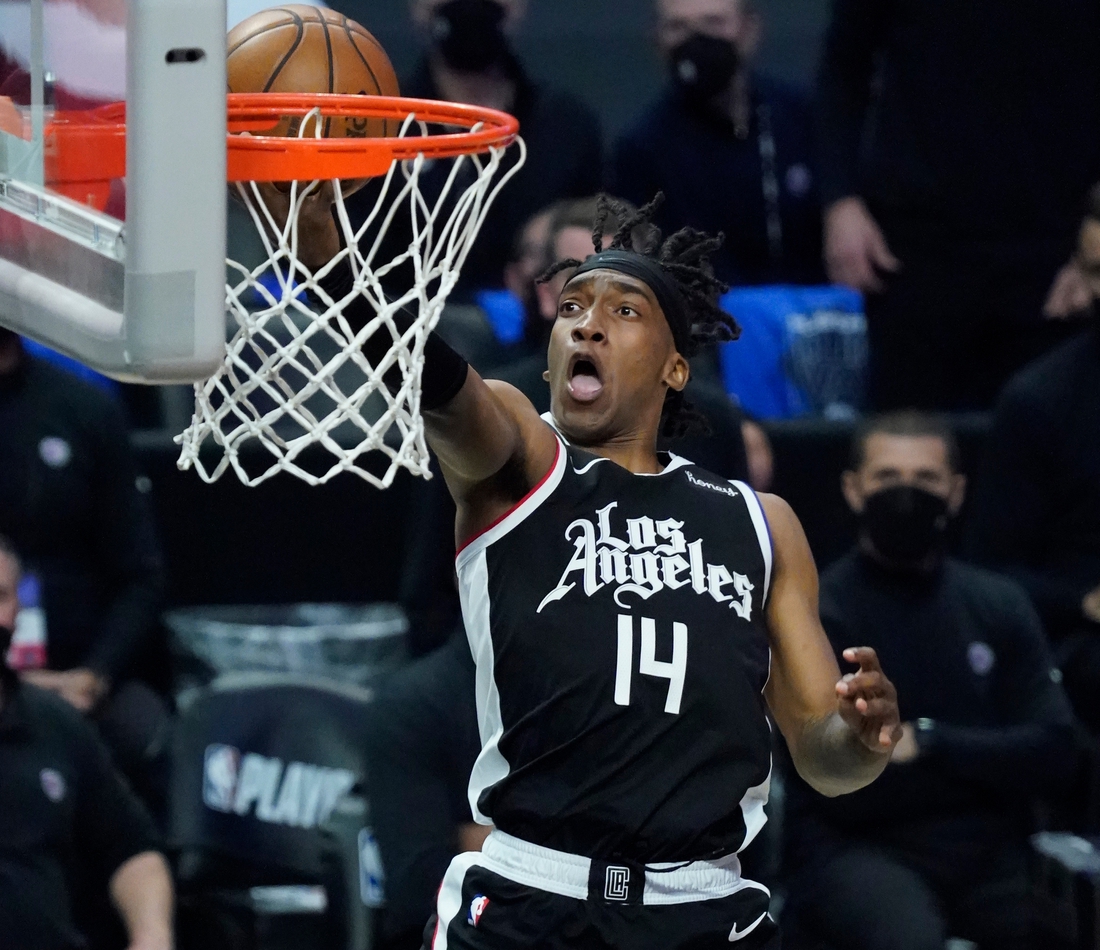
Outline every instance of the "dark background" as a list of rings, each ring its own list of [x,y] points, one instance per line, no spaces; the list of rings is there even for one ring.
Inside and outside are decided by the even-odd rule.
[[[516,40],[517,50],[533,77],[567,88],[590,103],[600,114],[611,137],[652,97],[664,79],[652,38],[653,10],[652,0],[528,0],[527,14]],[[815,69],[820,39],[829,8],[829,0],[755,0],[764,18],[765,30],[758,63],[767,73],[798,84],[809,84]],[[388,52],[400,78],[406,75],[417,59],[418,42],[409,17],[407,0],[327,0],[331,5],[362,24],[376,36]]]
[[[654,0],[527,0],[527,12],[515,41],[518,52],[533,78],[569,90],[595,108],[602,121],[608,146],[619,131],[651,101],[664,82],[664,71],[653,42]],[[815,74],[821,37],[831,5],[830,0],[753,0],[765,23],[757,64],[762,71],[797,85],[809,87]],[[368,28],[384,46],[400,78],[406,77],[415,67],[421,47],[409,14],[409,0],[325,0],[330,5]],[[248,264],[258,264],[265,256],[249,219],[238,202],[229,201],[230,257]]]

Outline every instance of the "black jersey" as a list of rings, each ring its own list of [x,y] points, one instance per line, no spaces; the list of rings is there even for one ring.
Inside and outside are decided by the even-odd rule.
[[[695,860],[741,850],[763,826],[771,764],[769,728],[763,696],[771,656],[764,613],[771,572],[771,545],[763,511],[752,489],[739,482],[727,482],[674,456],[658,475],[636,475],[611,461],[561,443],[551,471],[513,510],[463,547],[456,558],[465,624],[477,667],[477,703],[483,748],[471,776],[470,799],[475,818],[531,843],[571,853],[648,862]]]

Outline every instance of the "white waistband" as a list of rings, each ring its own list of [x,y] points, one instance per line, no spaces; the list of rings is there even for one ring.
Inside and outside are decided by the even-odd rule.
[[[590,858],[542,847],[494,829],[485,841],[479,864],[508,879],[533,888],[581,900],[587,900],[591,867]],[[676,904],[727,897],[749,886],[769,893],[763,885],[742,878],[739,859],[735,853],[710,861],[696,861],[688,863],[655,863],[645,865],[645,879],[642,903],[647,905]]]

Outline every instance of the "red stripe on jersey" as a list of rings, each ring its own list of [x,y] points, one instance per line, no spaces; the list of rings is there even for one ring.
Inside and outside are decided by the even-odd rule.
[[[439,908],[438,901],[443,889],[443,883],[442,881],[437,891],[436,902],[436,925],[434,929],[433,934],[428,950],[435,950],[437,941],[439,935],[441,920],[439,916]]]
[[[554,459],[548,470],[536,485],[532,487],[526,495],[487,526],[465,540],[458,548],[456,552],[456,558],[461,555],[462,551],[479,538],[497,526],[504,520],[523,506],[549,479],[555,470],[562,450],[562,442],[558,439]]]

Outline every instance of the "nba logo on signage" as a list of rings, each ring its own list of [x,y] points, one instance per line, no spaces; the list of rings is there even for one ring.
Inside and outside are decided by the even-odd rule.
[[[358,836],[360,883],[360,894],[363,904],[368,907],[377,908],[384,906],[384,886],[385,876],[377,843],[371,828],[362,828]]]
[[[606,868],[605,889],[605,900],[612,901],[626,901],[629,896],[630,869],[625,867],[609,866]]]
[[[232,746],[217,744],[211,744],[206,748],[204,760],[203,802],[213,810],[232,813],[233,809],[240,764],[240,752]]]

